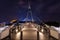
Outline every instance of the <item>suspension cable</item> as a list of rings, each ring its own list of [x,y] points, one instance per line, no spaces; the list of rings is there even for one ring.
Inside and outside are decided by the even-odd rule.
[[[29,13],[31,16],[31,21],[33,22],[34,21],[31,9],[31,6],[29,0],[28,1],[28,10],[26,18],[26,23],[28,21]]]

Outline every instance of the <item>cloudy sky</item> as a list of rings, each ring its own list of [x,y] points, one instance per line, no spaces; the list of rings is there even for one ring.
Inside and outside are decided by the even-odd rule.
[[[60,1],[58,0],[29,0],[30,4],[31,4],[31,8],[33,16],[39,17],[41,20],[48,21],[55,21],[60,22]],[[28,6],[28,0],[0,0],[0,22],[5,22],[6,21],[7,22],[13,19],[22,19],[26,17],[27,12],[28,8],[27,10]]]

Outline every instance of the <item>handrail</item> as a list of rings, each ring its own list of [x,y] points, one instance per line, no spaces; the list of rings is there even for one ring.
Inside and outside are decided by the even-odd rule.
[[[2,30],[0,31],[2,32],[6,30],[6,29],[10,27],[7,27]]]

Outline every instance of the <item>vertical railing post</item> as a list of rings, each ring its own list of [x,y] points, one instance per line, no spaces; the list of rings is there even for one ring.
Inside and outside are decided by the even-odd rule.
[[[12,36],[11,32],[12,34],[12,29],[10,29],[9,32],[9,39],[12,40],[11,34]]]
[[[49,40],[50,40],[50,29],[48,30],[49,34]]]
[[[37,40],[39,40],[39,32],[37,30]]]
[[[1,40],[1,32],[0,34],[0,40]]]
[[[20,39],[21,40],[23,40],[23,32],[21,30]]]

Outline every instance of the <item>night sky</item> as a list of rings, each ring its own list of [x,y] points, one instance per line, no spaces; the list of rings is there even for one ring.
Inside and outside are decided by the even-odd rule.
[[[29,1],[31,5],[31,9],[34,17],[35,16],[36,16],[40,18],[40,19],[46,21],[44,22],[49,21],[55,21],[60,22],[60,1],[58,0],[31,0]],[[28,0],[0,0],[0,22],[5,22],[6,21],[7,22],[14,19],[19,19],[19,20],[26,17],[27,12],[28,8],[27,10],[28,6]]]

